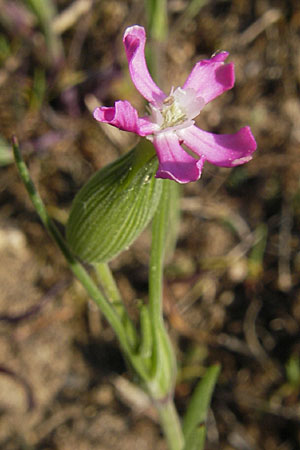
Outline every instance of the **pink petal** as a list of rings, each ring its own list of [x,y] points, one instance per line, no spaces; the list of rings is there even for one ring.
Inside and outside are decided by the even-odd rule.
[[[195,126],[191,126],[191,127],[176,131],[179,138],[183,140],[184,144],[199,156],[204,157],[209,162],[218,166],[227,167],[232,167],[246,163],[252,159],[252,153],[256,150],[257,146],[256,142],[248,126],[241,128],[236,134],[222,134],[218,135],[204,131]]]
[[[133,82],[137,90],[151,103],[155,105],[163,100],[166,96],[154,82],[150,75],[146,64],[144,51],[146,39],[145,31],[143,27],[135,25],[126,29],[124,34],[123,41],[128,61],[130,74]]]
[[[139,118],[136,109],[127,101],[116,101],[114,107],[100,107],[96,108],[93,115],[95,119],[101,122],[107,123],[125,131],[133,132],[141,136],[145,136],[154,132],[155,125],[143,118]]]
[[[217,54],[210,59],[198,62],[194,67],[183,86],[183,89],[190,88],[195,89],[197,96],[201,96],[204,100],[206,104],[227,90],[233,87],[235,79],[233,63],[228,64],[224,64],[224,60],[228,57],[228,52],[222,52]]]
[[[178,138],[174,132],[167,132],[154,136],[153,143],[155,147],[159,161],[159,167],[155,177],[160,178],[165,178],[173,180],[179,183],[186,183],[198,180],[200,177],[202,168],[205,158],[202,158],[198,160],[194,158],[184,151],[179,142]]]

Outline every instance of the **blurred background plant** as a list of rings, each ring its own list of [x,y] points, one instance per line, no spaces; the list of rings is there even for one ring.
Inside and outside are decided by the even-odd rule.
[[[250,125],[258,143],[258,151],[253,162],[234,170],[220,169],[207,165],[201,180],[185,187],[178,247],[166,270],[164,311],[180,363],[175,399],[182,412],[197,379],[212,362],[221,362],[222,369],[209,417],[207,448],[289,450],[299,448],[299,348],[300,293],[299,286],[300,254],[299,250],[300,194],[299,178],[300,108],[299,98],[300,82],[300,8],[298,0],[215,0],[201,1],[169,0],[166,5],[169,34],[165,44],[161,44],[163,16],[151,17],[148,3],[135,0],[42,0],[0,0],[0,28],[0,308],[1,329],[0,350],[0,444],[3,449],[43,448],[60,449],[139,449],[165,448],[153,410],[141,392],[126,381],[126,370],[112,332],[93,305],[85,302],[85,294],[72,279],[63,260],[45,233],[26,195],[13,164],[9,141],[13,133],[18,135],[33,177],[38,186],[52,216],[57,222],[65,223],[74,195],[92,173],[129,149],[135,141],[135,137],[96,123],[91,116],[92,109],[102,103],[108,105],[119,99],[129,99],[141,111],[144,106],[130,80],[121,41],[124,28],[135,23],[146,26],[155,38],[152,45],[163,56],[156,70],[163,87],[170,88],[169,79],[180,86],[196,61],[219,50],[228,50],[236,68],[236,84],[233,90],[208,105],[199,117],[199,126],[210,131],[229,133],[246,124]],[[146,296],[149,235],[146,231],[130,250],[116,259],[112,266],[134,321],[135,299]]]

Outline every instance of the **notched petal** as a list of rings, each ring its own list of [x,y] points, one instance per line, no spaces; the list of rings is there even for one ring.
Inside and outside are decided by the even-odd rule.
[[[127,101],[116,101],[114,107],[100,107],[96,108],[93,115],[95,119],[99,121],[104,123],[108,123],[122,130],[136,133],[136,134],[140,135],[138,114],[135,108]]]
[[[196,181],[200,178],[202,169],[205,160],[204,156],[198,159],[194,158],[184,151],[180,144],[179,140],[176,134],[172,132],[168,132],[154,137],[153,141],[159,161],[159,167],[155,177],[159,178],[170,179],[182,184]]]
[[[225,167],[233,167],[251,161],[253,152],[256,150],[257,146],[256,142],[248,126],[241,128],[236,134],[220,134],[220,135],[204,131],[195,126],[177,132],[179,136],[184,142],[184,144],[199,156],[204,156],[207,160],[209,162],[215,165]]]
[[[224,64],[224,60],[228,57],[228,52],[222,52],[217,54],[210,59],[199,61],[194,67],[183,86],[184,89],[191,88],[195,90],[198,96],[201,96],[204,100],[206,105],[215,98],[233,87],[235,80],[234,67],[233,63]]]
[[[148,101],[154,105],[161,103],[166,96],[162,90],[155,84],[149,73],[145,59],[145,51],[146,35],[143,27],[135,25],[126,29],[123,37],[123,41],[128,61],[131,78],[136,88]]]

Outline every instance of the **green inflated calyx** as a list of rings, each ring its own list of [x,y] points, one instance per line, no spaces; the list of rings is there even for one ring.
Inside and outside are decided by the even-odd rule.
[[[78,257],[89,263],[108,262],[124,250],[139,236],[153,216],[159,201],[161,193],[162,181],[155,178],[158,162],[152,145],[147,141],[143,140],[132,150],[111,164],[101,169],[91,177],[75,197],[72,206],[66,229],[66,236],[70,247]]]

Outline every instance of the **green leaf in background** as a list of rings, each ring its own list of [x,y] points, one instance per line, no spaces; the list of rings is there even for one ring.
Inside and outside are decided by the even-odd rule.
[[[7,143],[5,139],[0,136],[0,166],[6,166],[10,164],[14,161],[13,154],[11,148],[11,146]]]
[[[168,33],[168,25],[167,4],[166,0],[146,0],[145,5],[147,21],[147,27],[150,35],[152,39],[154,39],[159,42],[163,42],[166,38]]]
[[[300,388],[300,359],[298,355],[294,354],[289,359],[286,364],[286,376],[289,383],[293,388],[298,389]]]
[[[36,67],[34,70],[33,82],[31,91],[30,92],[30,106],[29,106],[31,110],[38,110],[42,105],[44,98],[46,90],[46,79],[45,72],[43,69]]]
[[[90,263],[107,262],[124,250],[139,236],[153,216],[158,204],[161,195],[162,181],[155,178],[158,162],[152,144],[146,140],[142,140],[137,147],[111,164],[98,171],[85,185],[76,196],[73,203],[66,229],[67,240],[74,253],[83,260]]]
[[[145,49],[147,64],[150,72],[153,78],[160,86],[164,85],[165,78],[164,65],[165,58],[164,49],[164,45],[167,39],[168,33],[168,25],[167,2],[166,0],[145,0],[145,8],[147,23],[147,33],[149,37],[149,41]]]
[[[9,57],[11,53],[11,49],[10,44],[8,40],[5,35],[1,33],[0,36],[0,62],[1,64]]]
[[[205,431],[203,426],[207,417],[208,410],[213,392],[220,370],[220,365],[215,365],[208,368],[205,375],[196,387],[188,406],[183,423],[183,431],[186,443],[184,450],[191,450],[191,448],[198,450],[202,450],[204,445],[204,437]],[[193,447],[189,446],[193,443]]]
[[[45,39],[52,61],[56,62],[63,58],[63,47],[62,42],[59,35],[54,32],[53,27],[53,21],[57,13],[56,8],[56,3],[52,0],[24,0],[25,4],[30,8],[35,15],[39,23],[45,37]]]
[[[249,278],[254,279],[258,279],[262,275],[263,269],[264,256],[267,242],[268,234],[268,228],[266,224],[262,223],[257,226],[255,233],[256,238],[255,241],[248,258],[248,266]]]
[[[188,2],[187,1],[187,5],[184,11],[179,20],[181,24],[185,23],[189,23],[199,12],[208,2],[208,0],[192,0]],[[178,26],[178,22],[176,25]]]

